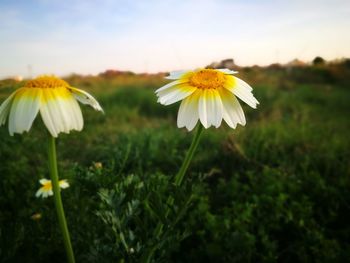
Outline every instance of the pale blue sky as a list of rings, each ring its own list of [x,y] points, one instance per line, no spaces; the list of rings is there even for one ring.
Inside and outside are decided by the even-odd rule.
[[[153,72],[195,68],[207,65],[211,62],[233,57],[238,65],[268,64],[276,62],[284,63],[297,57],[307,61],[319,55],[327,59],[333,59],[339,57],[350,57],[350,0],[344,0],[303,0],[290,1],[198,0],[181,1],[165,0],[131,1],[113,0],[73,0],[69,1],[55,0],[0,0],[0,77],[15,75],[28,76],[28,65],[32,66],[32,75],[45,74],[67,75],[73,72],[83,74],[96,74],[108,69],[131,70],[137,72]]]

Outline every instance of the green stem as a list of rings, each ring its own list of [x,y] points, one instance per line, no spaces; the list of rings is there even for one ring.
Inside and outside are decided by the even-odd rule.
[[[193,157],[195,151],[199,143],[201,135],[203,131],[203,127],[200,123],[197,128],[195,136],[193,137],[191,145],[182,164],[178,173],[175,177],[175,179],[174,184],[178,187],[180,186],[183,180],[185,174]],[[165,217],[167,217],[168,216],[170,211],[169,207],[172,206],[174,202],[174,198],[170,195],[167,200],[167,204],[169,205],[168,209],[166,210]]]
[[[54,196],[55,205],[58,219],[62,234],[65,248],[67,254],[67,258],[69,263],[74,263],[75,261],[74,255],[71,243],[65,215],[61,198],[59,183],[58,175],[57,162],[56,153],[55,138],[50,135],[48,146],[49,167],[52,185]]]
[[[186,172],[193,157],[195,151],[199,143],[201,135],[203,130],[203,126],[200,124],[199,124],[195,135],[193,139],[190,147],[188,151],[184,161],[178,173],[175,178],[175,184],[176,186],[180,186],[182,182],[184,176]]]
[[[193,157],[195,151],[199,143],[201,135],[203,131],[203,126],[199,123],[194,137],[193,138],[191,145],[181,166],[179,171],[175,177],[175,182],[174,180],[175,185],[179,187],[181,184],[183,180],[185,174]],[[167,200],[168,207],[167,208],[165,212],[165,218],[167,218],[170,212],[170,208],[173,204],[175,199],[171,196],[169,196]],[[163,231],[164,225],[161,221],[157,225],[155,232],[155,237],[159,238]],[[151,260],[157,248],[157,244],[149,253],[144,261],[144,262],[149,263]]]

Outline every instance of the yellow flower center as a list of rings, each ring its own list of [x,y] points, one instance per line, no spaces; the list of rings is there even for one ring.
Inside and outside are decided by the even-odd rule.
[[[196,72],[189,78],[189,82],[191,85],[200,89],[216,89],[222,87],[226,81],[226,79],[225,74],[221,72],[214,69],[203,69]]]
[[[36,78],[27,82],[24,87],[31,88],[53,88],[66,87],[70,87],[68,83],[65,81],[54,76],[40,76]]]
[[[48,191],[52,189],[52,185],[51,181],[47,182],[41,187],[46,191]]]

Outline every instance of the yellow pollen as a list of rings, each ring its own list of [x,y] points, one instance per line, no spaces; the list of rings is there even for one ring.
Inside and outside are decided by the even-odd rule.
[[[196,72],[189,78],[189,82],[191,85],[200,89],[216,89],[221,87],[225,84],[226,80],[225,74],[219,71],[212,69],[203,69]]]
[[[56,77],[52,76],[40,76],[36,78],[27,82],[24,87],[29,88],[51,88],[70,87],[68,83],[65,81]]]

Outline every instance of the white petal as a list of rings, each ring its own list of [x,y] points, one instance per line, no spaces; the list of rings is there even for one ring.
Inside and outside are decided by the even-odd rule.
[[[47,193],[48,196],[53,196],[54,192],[53,194],[53,190],[48,190]]]
[[[4,124],[5,124],[6,120],[10,110],[15,94],[16,96],[17,91],[15,91],[1,104],[0,109],[0,126]]]
[[[216,90],[208,89],[204,89],[206,90],[203,90],[199,100],[199,109],[198,107],[200,120],[204,127],[207,128],[211,126],[213,124],[216,128],[220,126],[222,120],[223,112],[223,108],[220,95],[219,94]]]
[[[38,197],[40,197],[41,194],[42,196],[43,192],[41,188],[36,192],[35,196]]]
[[[176,71],[170,72],[169,76],[165,77],[167,79],[174,80],[179,79],[184,75],[189,72],[192,72],[187,70],[182,70],[180,71]]]
[[[15,133],[22,133],[25,131],[29,131],[36,116],[39,110],[40,105],[41,93],[41,89],[33,88],[21,88],[16,94],[13,100],[12,105],[10,112],[9,119],[9,131],[11,136]]]
[[[183,84],[179,85],[177,85],[165,90],[161,91],[157,94],[159,97],[159,102],[164,105],[169,105],[181,100],[187,97],[197,90],[197,88]]]
[[[68,127],[68,123],[66,123],[65,116],[61,111],[59,102],[57,101],[60,99],[57,95],[57,91],[56,93],[53,89],[47,89],[43,90],[43,99],[42,104],[40,108],[40,111],[43,121],[53,137],[57,137],[57,135],[61,132],[68,132],[66,127]]]
[[[236,128],[237,124],[238,123],[244,126],[246,122],[245,116],[241,106],[238,101],[232,93],[225,89],[221,89],[220,92],[221,97],[223,105],[223,117],[227,124],[232,128]]]
[[[80,131],[83,127],[83,120],[81,111],[79,106],[77,102],[73,96],[70,91],[65,88],[57,88],[55,89],[47,89],[43,90],[43,99],[41,104],[40,111],[43,121],[53,137],[57,137],[57,135],[61,132],[69,133],[71,129]]]
[[[73,92],[72,93],[77,100],[84,104],[87,104],[93,107],[95,110],[103,112],[103,110],[97,101],[93,96],[86,92],[82,90],[75,88],[70,87],[69,89]]]
[[[229,81],[227,85],[224,87],[233,93],[239,98],[250,106],[250,107],[255,108],[259,103],[253,95],[252,92],[252,88],[245,82],[238,78],[232,76],[232,82]]]
[[[67,180],[60,180],[59,183],[59,187],[63,189],[70,187],[69,186],[69,182],[68,184]]]
[[[71,126],[72,129],[79,131],[81,131],[83,127],[83,118],[82,113],[80,107],[78,103],[73,97],[71,101],[67,101],[67,105],[69,102],[69,107],[71,115],[71,122],[73,122]]]
[[[235,81],[236,81],[238,86],[241,86],[245,88],[250,91],[254,90],[253,89],[249,84],[242,80],[236,77],[234,77]]]
[[[198,91],[193,94],[182,101],[180,106],[179,108],[177,120],[177,125],[179,128],[186,127],[188,131],[190,131],[195,127],[197,123],[199,118],[198,111],[199,96],[201,93],[201,91]]]
[[[204,127],[207,128],[211,125],[210,124],[208,116],[207,104],[206,101],[207,101],[206,96],[206,90],[202,90],[201,93],[199,100],[198,108],[200,120]]]
[[[51,181],[49,180],[44,178],[39,180],[40,184],[44,185],[49,182]]]
[[[55,124],[54,116],[47,103],[43,105],[42,105],[40,109],[40,113],[43,121],[50,133],[53,137],[57,137],[59,132]]]
[[[188,82],[188,80],[186,79],[181,79],[179,80],[173,81],[161,87],[154,92],[157,93],[158,93],[162,91],[172,87],[173,86],[184,83]]]
[[[212,117],[212,123],[217,129],[221,124],[223,116],[223,105],[221,99],[221,97],[218,91],[214,89],[215,90],[211,90],[213,102],[212,107],[212,113],[211,111]]]
[[[79,105],[75,98],[72,96],[68,96],[65,98],[61,98],[57,99],[57,104],[60,110],[62,118],[64,121],[65,126],[64,127],[64,132],[69,133],[70,130],[74,130],[81,131],[83,127],[83,118],[81,110]]]
[[[223,68],[225,69],[215,69],[225,74],[231,75],[234,74],[238,73],[238,71],[233,71],[229,69]]]

